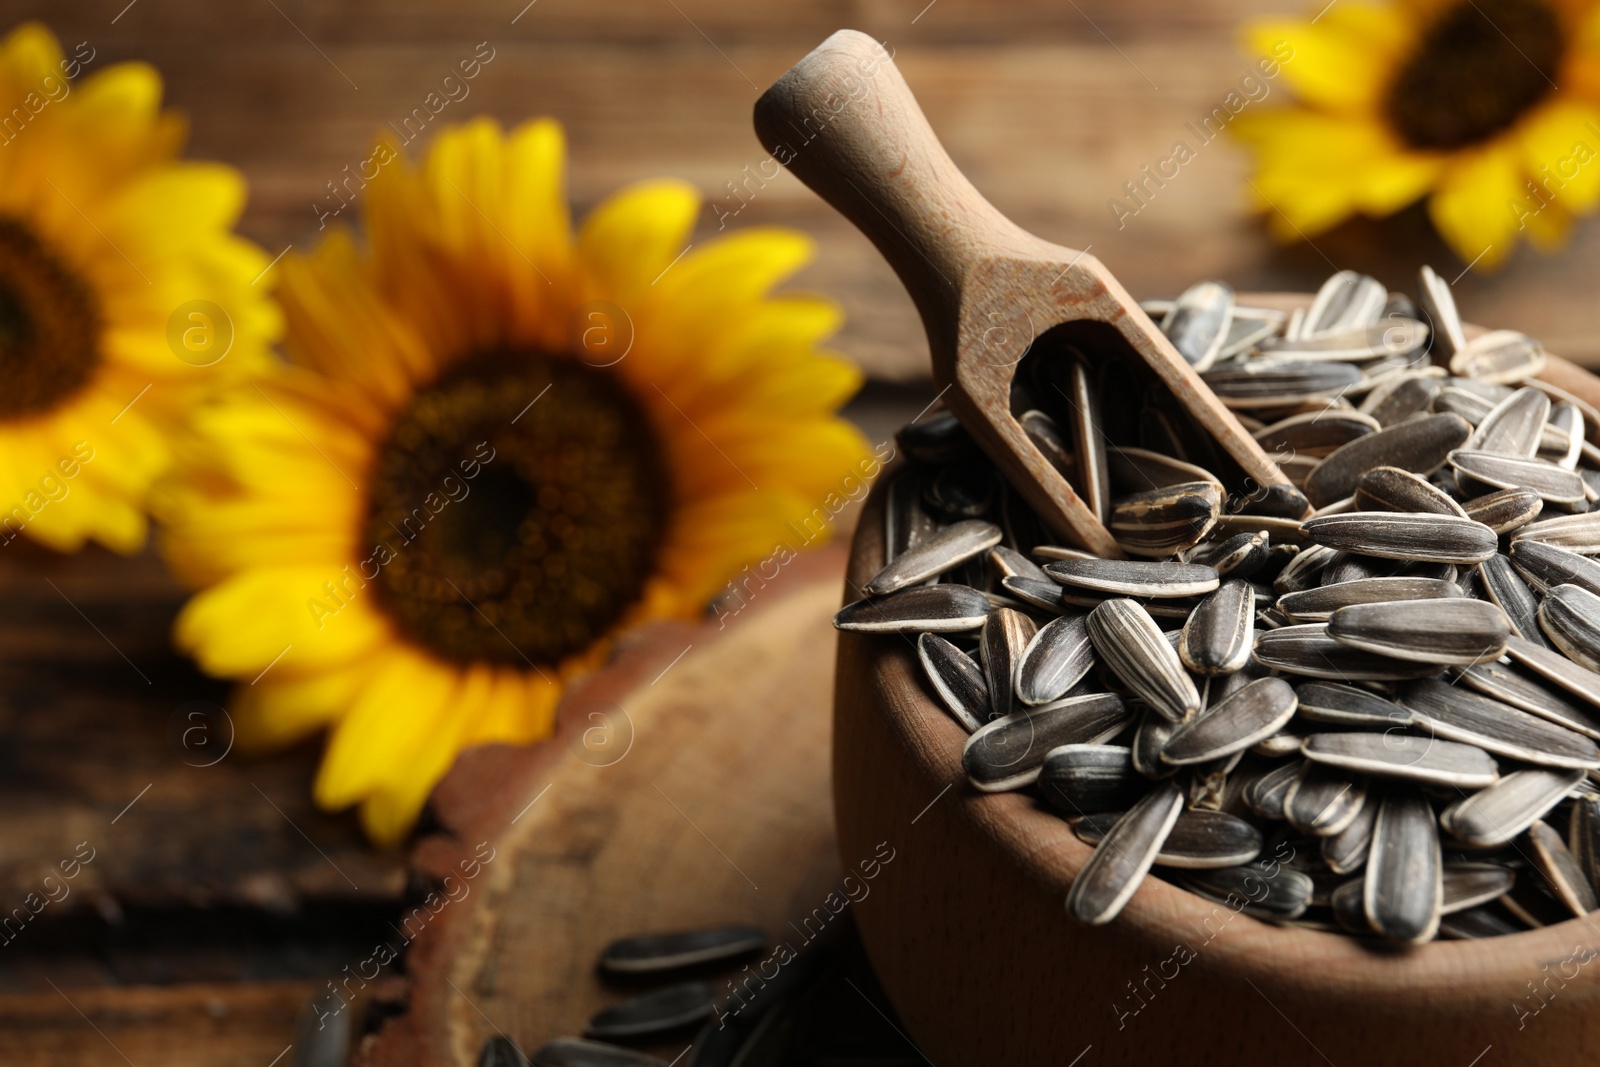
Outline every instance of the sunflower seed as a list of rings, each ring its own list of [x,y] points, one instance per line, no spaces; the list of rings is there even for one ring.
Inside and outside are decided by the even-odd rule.
[[[1497,899],[1509,891],[1515,883],[1515,872],[1499,864],[1454,862],[1444,864],[1442,875],[1442,914],[1447,915],[1481,905]]]
[[[1218,355],[1218,359],[1226,359],[1248,352],[1265,339],[1278,334],[1286,318],[1281,312],[1269,309],[1236,306],[1227,337]]]
[[[1220,486],[1212,481],[1196,481],[1125,496],[1113,502],[1110,529],[1114,538],[1130,554],[1145,556],[1169,556],[1190,548],[1204,538],[1214,525],[1221,511],[1222,495]]]
[[[1357,483],[1354,498],[1354,510],[1368,512],[1406,512],[1440,514],[1467,518],[1465,511],[1452,498],[1421,476],[1393,467],[1377,467],[1361,476]]]
[[[1189,616],[1182,630],[1178,648],[1182,660],[1189,669],[1201,675],[1229,674],[1242,669],[1249,661],[1254,642],[1255,592],[1245,581],[1231,579],[1207,596]]]
[[[1366,782],[1341,769],[1306,760],[1284,798],[1284,816],[1291,825],[1302,832],[1323,836],[1335,834],[1346,828],[1357,816],[1366,796]]]
[[[1161,321],[1160,328],[1187,362],[1197,371],[1204,371],[1214,363],[1228,335],[1234,311],[1234,292],[1228,285],[1215,282],[1201,282],[1182,293]]]
[[[1328,635],[1355,648],[1400,659],[1439,664],[1471,664],[1499,658],[1504,653],[1509,630],[1505,614],[1496,604],[1461,597],[1439,600],[1421,600],[1349,605],[1335,610],[1327,621]]]
[[[962,765],[974,787],[985,792],[1002,792],[1022,788],[1036,780],[1049,753],[1062,745],[1103,743],[1122,730],[1133,718],[1121,699],[1113,694],[1097,693],[1069,698],[1036,708],[1030,708],[991,721],[968,738],[963,749]]]
[[[1307,312],[1300,337],[1311,338],[1377,322],[1388,299],[1387,288],[1375,279],[1357,272],[1345,270],[1337,272],[1326,280],[1314,298]]]
[[[1370,936],[1375,933],[1367,919],[1364,907],[1364,879],[1357,878],[1347,881],[1336,887],[1330,897],[1330,906],[1337,924],[1344,932],[1358,936]],[[1363,850],[1361,863],[1365,863],[1365,851]],[[1324,838],[1324,844],[1332,839]]]
[[[1325,836],[1320,839],[1320,852],[1323,860],[1331,871],[1337,874],[1348,874],[1362,867],[1366,862],[1381,797],[1376,791],[1369,791],[1360,810],[1347,826],[1336,834]]]
[[[1451,452],[1461,447],[1470,436],[1471,426],[1455,414],[1438,414],[1400,423],[1357,439],[1332,452],[1308,479],[1305,490],[1313,505],[1320,507],[1354,493],[1357,482],[1364,473],[1378,466],[1394,466],[1417,474],[1428,474],[1442,466]]]
[[[1540,768],[1515,771],[1503,776],[1497,784],[1451,804],[1440,814],[1440,824],[1449,834],[1473,846],[1494,848],[1512,840],[1561,801],[1576,782],[1584,777],[1579,770],[1549,770]]]
[[[1468,500],[1462,505],[1468,517],[1487,525],[1499,536],[1527,525],[1539,515],[1544,502],[1534,490],[1517,488],[1501,490]]]
[[[1538,644],[1514,637],[1508,640],[1507,656],[1549,681],[1592,703],[1600,703],[1600,674],[1574,663],[1555,651]]]
[[[1588,768],[1600,766],[1600,751],[1593,740],[1490,698],[1448,684],[1437,679],[1426,679],[1403,686],[1397,701],[1417,714],[1419,727],[1444,738],[1478,746],[1490,752],[1543,766]]]
[[[1600,907],[1600,902],[1583,869],[1566,846],[1559,833],[1541,821],[1535,821],[1528,829],[1533,861],[1561,902],[1572,910],[1573,914],[1582,917]]]
[[[1586,796],[1576,800],[1573,806],[1569,823],[1568,847],[1592,886],[1600,882],[1600,796]]]
[[[1438,358],[1446,362],[1467,345],[1462,324],[1450,286],[1431,267],[1422,266],[1417,304],[1432,330],[1433,348]]]
[[[1539,624],[1550,641],[1575,663],[1592,671],[1600,671],[1600,596],[1576,585],[1564,584],[1548,589],[1538,611]]]
[[[1274,546],[1290,546],[1304,543],[1305,539],[1300,530],[1300,520],[1258,513],[1225,514],[1219,517],[1212,536],[1229,537],[1242,533],[1264,533],[1270,536]]]
[[[1545,355],[1542,346],[1531,338],[1512,330],[1494,330],[1476,337],[1450,357],[1448,365],[1451,373],[1457,376],[1495,384],[1515,384],[1537,376],[1545,365]]]
[[[1317,586],[1324,571],[1339,558],[1337,550],[1319,545],[1312,545],[1299,551],[1285,565],[1274,580],[1273,585],[1275,591],[1284,594],[1300,591]]]
[[[1141,718],[1133,740],[1131,759],[1136,770],[1146,778],[1159,780],[1171,777],[1177,773],[1178,767],[1162,762],[1159,754],[1178,725],[1154,711],[1147,711]]]
[[[1532,458],[1538,450],[1541,434],[1551,410],[1551,400],[1538,390],[1526,387],[1516,391],[1489,411],[1480,421],[1465,448]]]
[[[487,1039],[482,1045],[476,1067],[529,1067],[529,1061],[509,1038],[497,1034]],[[308,1057],[305,1062],[315,1062]]]
[[[1296,623],[1327,621],[1334,612],[1343,608],[1358,605],[1405,601],[1417,602],[1462,597],[1464,592],[1455,583],[1436,579],[1404,577],[1374,577],[1351,580],[1284,595],[1277,600],[1277,607]]]
[[[1382,936],[1398,941],[1418,942],[1430,939],[1437,930],[1442,908],[1442,856],[1432,807],[1420,793],[1408,790],[1393,790],[1385,795],[1375,823],[1364,890],[1363,906],[1372,928]]]
[[[1444,916],[1441,920],[1439,933],[1442,938],[1466,940],[1503,936],[1520,932],[1525,928],[1513,924],[1488,906],[1481,906]]]
[[[1003,545],[999,545],[989,551],[988,559],[991,567],[1002,579],[1008,577],[1021,577],[1040,582],[1049,582],[1048,577],[1038,565],[1020,553]]]
[[[1088,617],[1087,630],[1098,657],[1119,680],[1160,714],[1175,722],[1185,721],[1201,709],[1198,692],[1174,650],[1145,609],[1133,600],[1119,599],[1106,602],[1093,610]]]
[[[1590,555],[1600,554],[1600,511],[1585,513],[1540,520],[1523,526],[1514,533],[1514,540],[1530,539],[1566,548],[1581,554]]]
[[[1600,595],[1600,562],[1562,547],[1533,540],[1514,540],[1510,548],[1510,561],[1533,588],[1541,593],[1554,586],[1570,584]],[[1534,639],[1533,635],[1523,634],[1522,636]]]
[[[1034,409],[1025,412],[1017,419],[1028,438],[1056,470],[1070,480],[1075,480],[1078,470],[1077,460],[1059,425],[1045,412]]]
[[[1205,594],[1219,587],[1220,580],[1215,570],[1209,567],[1172,562],[1093,560],[1060,560],[1049,563],[1044,568],[1051,578],[1071,588],[1109,595],[1163,598],[1175,598]]]
[[[1380,424],[1372,416],[1353,411],[1331,413],[1324,410],[1293,415],[1263,428],[1252,435],[1267,454],[1325,454],[1352,441],[1381,429]]]
[[[1134,803],[1148,791],[1149,783],[1133,767],[1130,748],[1124,746],[1097,744],[1075,744],[1056,748],[1047,755],[1037,782],[1041,795],[1053,810],[1065,817],[1074,817],[1102,812],[1123,810]]]
[[[1165,866],[1192,869],[1206,869],[1247,864],[1259,855],[1263,840],[1260,831],[1240,818],[1219,811],[1183,810],[1157,853],[1154,863]],[[1074,833],[1085,843],[1098,845],[1121,817],[1120,812],[1090,814],[1074,822]]]
[[[1249,750],[1251,753],[1271,759],[1278,759],[1299,754],[1305,738],[1302,734],[1293,731],[1288,725],[1276,733],[1255,743]]]
[[[963,652],[947,640],[933,633],[924,633],[918,637],[918,655],[928,680],[953,718],[971,735],[989,720],[991,712],[988,690],[982,670]]]
[[[1120,446],[1106,455],[1111,483],[1118,493],[1125,495],[1151,489],[1162,489],[1193,482],[1209,481],[1221,488],[1221,483],[1213,474],[1198,466],[1170,456],[1144,449]]]
[[[1266,564],[1270,547],[1270,536],[1264,532],[1238,534],[1222,541],[1215,541],[1195,547],[1187,562],[1212,567],[1221,578],[1249,579]]]
[[[1279,863],[1271,874],[1267,874],[1269,861],[1260,861],[1251,865],[1206,870],[1182,876],[1182,884],[1202,896],[1258,917],[1285,920],[1301,916],[1310,904],[1314,888],[1312,877]]]
[[[1600,740],[1600,713],[1570,700],[1543,684],[1530,671],[1505,662],[1492,662],[1461,669],[1458,678],[1473,690],[1594,739]]]
[[[1410,725],[1414,720],[1413,713],[1380,696],[1353,686],[1324,682],[1301,683],[1296,688],[1300,716],[1308,720],[1354,726],[1401,727]]]
[[[1393,375],[1372,389],[1363,400],[1358,410],[1374,419],[1381,428],[1392,426],[1430,408],[1443,389],[1442,383],[1432,374],[1411,372]]]
[[[1259,633],[1254,654],[1255,661],[1267,667],[1306,677],[1338,681],[1394,681],[1421,677],[1437,670],[1436,665],[1411,662],[1354,648],[1327,635],[1326,622],[1287,626]]]
[[[1469,519],[1443,515],[1378,512],[1352,512],[1307,520],[1303,525],[1306,535],[1319,545],[1384,558],[1423,562],[1454,563],[1477,563],[1494,555],[1498,545],[1498,538],[1488,527]]]
[[[1070,394],[1067,398],[1071,407],[1072,447],[1079,463],[1079,476],[1076,483],[1086,505],[1104,524],[1110,520],[1110,491],[1106,455],[1106,441],[1101,422],[1101,409],[1099,393],[1083,360],[1075,360],[1070,367]]]
[[[1004,591],[1023,603],[1057,614],[1065,612],[1067,607],[1063,600],[1062,586],[1047,577],[1043,581],[1021,576],[1008,576],[1001,579],[1001,586]]]
[[[1250,683],[1227,699],[1180,726],[1171,736],[1161,751],[1161,758],[1166,764],[1193,765],[1239,753],[1278,731],[1294,714],[1297,702],[1293,689],[1279,678],[1263,678]]]
[[[1238,410],[1282,407],[1307,397],[1332,395],[1348,390],[1361,381],[1361,373],[1357,368],[1347,363],[1298,361],[1284,362],[1262,361],[1214,367],[1202,374],[1203,380],[1227,407]]]
[[[689,981],[675,984],[635,996],[602,1010],[590,1019],[585,1029],[585,1037],[603,1040],[622,1040],[638,1038],[673,1030],[702,1020],[712,1013],[716,995],[710,985],[701,981]]]
[[[860,600],[845,606],[835,615],[834,624],[837,629],[850,632],[883,633],[960,632],[980,629],[989,612],[989,602],[981,592],[966,586],[943,584],[906,589],[885,597]]]
[[[1289,791],[1296,782],[1303,767],[1303,761],[1295,761],[1272,769],[1252,779],[1244,788],[1241,798],[1248,807],[1264,818],[1278,820],[1284,819],[1284,803]]]
[[[1001,541],[1003,534],[999,527],[984,521],[970,520],[957,523],[942,530],[929,540],[903,553],[862,586],[861,591],[868,596],[884,595],[922,583],[988,551]]]
[[[1543,460],[1504,455],[1497,453],[1459,449],[1450,453],[1448,462],[1457,472],[1485,485],[1501,489],[1516,488],[1532,489],[1545,501],[1571,508],[1585,501],[1584,482],[1577,474]]]
[[[1506,556],[1497,555],[1479,564],[1478,571],[1482,590],[1490,601],[1501,609],[1509,625],[1509,632],[1523,638],[1545,642],[1537,621],[1538,601]]]
[[[1081,615],[1067,615],[1052,621],[1038,631],[1022,653],[1017,671],[1016,693],[1025,705],[1036,706],[1059,699],[1085,677],[1095,662],[1087,631],[1086,617]]]
[[[533,1051],[529,1058],[531,1067],[666,1067],[666,1062],[641,1052],[602,1042],[572,1038],[557,1038],[546,1043]]]
[[[1280,360],[1365,362],[1387,356],[1401,356],[1414,352],[1427,342],[1428,330],[1426,324],[1413,320],[1398,320],[1391,323],[1375,322],[1345,327],[1333,332],[1296,339],[1280,338],[1264,342],[1260,347],[1260,357]]]
[[[1308,760],[1364,774],[1406,779],[1462,789],[1490,786],[1499,778],[1495,761],[1483,750],[1472,746],[1432,738],[1389,731],[1381,734],[1360,732],[1314,734],[1306,739],[1302,752]]]
[[[1583,415],[1576,405],[1568,402],[1554,404],[1548,424],[1541,434],[1538,448],[1541,454],[1550,451],[1558,465],[1570,470],[1576,468],[1583,454],[1584,434]],[[1553,434],[1566,436],[1566,447],[1551,450],[1547,447]]]
[[[1080,921],[1095,925],[1107,923],[1120,912],[1148,872],[1182,810],[1183,794],[1174,783],[1168,782],[1157,787],[1126,812],[1109,831],[1074,880],[1066,900],[1066,910]]]
[[[768,943],[767,932],[753,925],[730,925],[707,928],[628,937],[612,941],[602,952],[599,963],[602,970],[616,974],[655,974],[703,964],[733,959],[763,949]]]
[[[985,621],[980,634],[979,644],[980,656],[993,715],[998,718],[1010,715],[1014,706],[1016,669],[1024,650],[1036,633],[1036,625],[1030,617],[1010,608],[999,608],[991,613]]]

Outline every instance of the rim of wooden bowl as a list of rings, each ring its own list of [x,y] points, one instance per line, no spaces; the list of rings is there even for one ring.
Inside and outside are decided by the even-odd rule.
[[[1507,936],[1470,940],[1436,940],[1417,946],[1392,946],[1339,933],[1273,925],[1239,912],[1227,918],[1229,936],[1207,941],[1207,957],[1224,971],[1244,980],[1279,983],[1309,976],[1308,964],[1314,964],[1316,981],[1325,994],[1359,997],[1458,995],[1469,976],[1477,994],[1515,1002],[1526,994],[1525,981],[1592,941],[1594,930],[1583,917]],[[903,749],[935,788],[951,787],[960,816],[970,829],[984,836],[1039,888],[1062,899],[1093,848],[1079,841],[1064,820],[1040,807],[1026,792],[984,794],[970,787],[960,764],[966,734],[936,702],[909,643],[888,635],[840,634],[842,640],[868,642],[853,660],[865,664],[874,705],[885,710]],[[1148,877],[1110,928],[1152,950],[1166,951],[1200,937],[1231,909],[1158,877]],[[887,485],[905,469],[899,460],[884,473],[869,495],[851,545],[847,597],[883,565],[882,510]],[[1310,293],[1240,293],[1240,301],[1287,310],[1310,302]],[[1600,400],[1600,378],[1579,370],[1584,377]],[[1562,388],[1570,388],[1572,365],[1563,363]]]

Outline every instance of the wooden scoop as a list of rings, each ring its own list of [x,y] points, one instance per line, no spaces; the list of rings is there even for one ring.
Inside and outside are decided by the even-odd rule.
[[[1018,363],[1044,332],[1094,358],[1146,367],[1239,467],[1233,478],[1219,471],[1226,486],[1252,494],[1251,510],[1299,518],[1310,506],[1105,267],[1090,255],[1045,241],[1019,228],[984,199],[946,154],[886,49],[864,33],[842,29],[797,63],[756,102],[754,117],[757,135],[773,156],[866,234],[897,273],[919,309],[929,341],[934,377],[951,409],[990,458],[1056,533],[1103,557],[1123,555],[1102,521],[1028,437],[1010,409],[1011,385]]]

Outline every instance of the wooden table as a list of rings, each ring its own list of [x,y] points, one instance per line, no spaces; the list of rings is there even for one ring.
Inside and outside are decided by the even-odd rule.
[[[69,46],[87,40],[97,52],[91,70],[138,57],[163,70],[169,101],[191,116],[193,154],[236,163],[252,182],[244,231],[274,253],[313,244],[328,184],[366,156],[373,133],[416,108],[483,41],[494,56],[440,122],[486,112],[508,123],[546,113],[566,123],[571,144],[571,194],[581,210],[633,179],[672,173],[694,182],[708,195],[697,242],[729,226],[781,223],[812,231],[821,249],[800,284],[836,295],[849,317],[837,344],[881,382],[852,411],[879,436],[925,403],[925,347],[910,302],[868,244],[788,175],[752,177],[766,158],[750,130],[750,105],[767,84],[834,29],[851,25],[885,40],[956,161],[1001,210],[1044,237],[1092,250],[1139,296],[1169,295],[1197,277],[1221,277],[1244,289],[1308,289],[1336,266],[1360,269],[1407,289],[1423,261],[1452,278],[1461,268],[1414,210],[1386,224],[1355,224],[1303,247],[1277,247],[1246,209],[1243,156],[1223,140],[1209,144],[1121,228],[1107,203],[1224,98],[1247,69],[1234,29],[1246,14],[1300,6],[1225,0],[932,0],[762,4],[730,0],[495,0],[314,3],[309,0],[100,0],[76,5],[17,0],[7,12],[46,20]],[[41,1064],[119,1061],[109,1042],[132,1063],[266,1065],[286,1049],[306,999],[400,913],[407,873],[401,858],[367,851],[351,819],[317,814],[308,799],[315,744],[264,762],[203,765],[217,749],[184,747],[183,736],[194,710],[225,695],[168,650],[165,630],[182,595],[150,557],[130,563],[92,552],[72,562],[11,548],[0,559],[0,679],[0,893],[9,908],[82,841],[96,850],[69,899],[53,905],[0,955],[0,1061]],[[1600,246],[1585,224],[1565,257],[1544,260],[1523,249],[1498,276],[1463,276],[1455,287],[1464,311],[1478,321],[1526,329],[1580,362],[1600,362],[1589,283],[1600,263]],[[1284,98],[1281,82],[1260,105]]]

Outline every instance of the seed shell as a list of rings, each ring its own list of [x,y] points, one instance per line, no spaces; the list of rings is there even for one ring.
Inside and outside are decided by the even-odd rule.
[[[1297,704],[1295,693],[1287,683],[1277,678],[1263,678],[1252,682],[1213,707],[1178,727],[1161,751],[1161,760],[1174,765],[1192,765],[1233,755],[1276,733],[1294,714]]]
[[[1499,536],[1525,526],[1535,520],[1543,509],[1543,501],[1537,492],[1530,489],[1515,488],[1501,490],[1468,500],[1462,505],[1467,516],[1490,527]]]
[[[1284,815],[1288,822],[1301,832],[1324,836],[1335,834],[1347,827],[1359,813],[1366,796],[1366,782],[1342,769],[1306,760],[1284,799]]]
[[[1003,534],[999,526],[979,520],[961,521],[940,531],[928,540],[904,552],[861,587],[866,596],[879,596],[920,584],[988,551],[1000,542]]]
[[[1249,661],[1253,647],[1255,610],[1254,591],[1245,581],[1230,579],[1209,595],[1190,614],[1182,629],[1178,649],[1182,661],[1190,670],[1202,675],[1228,674],[1242,669]]]
[[[1440,664],[1470,664],[1497,659],[1504,654],[1509,628],[1505,613],[1494,603],[1464,598],[1358,604],[1336,609],[1327,622],[1329,636],[1356,648],[1406,660]]]
[[[1528,829],[1533,861],[1561,902],[1577,916],[1582,917],[1600,907],[1600,902],[1583,869],[1567,848],[1559,833],[1542,821],[1536,821]]]
[[[969,656],[947,640],[933,633],[923,633],[918,639],[919,660],[931,685],[950,714],[970,735],[988,721],[992,713],[987,686],[981,669]]]
[[[585,1037],[609,1041],[635,1039],[669,1031],[697,1022],[711,1015],[715,1001],[715,992],[708,983],[701,981],[687,981],[639,994],[602,1010],[590,1019],[585,1029]]]
[[[1253,660],[1259,664],[1305,677],[1344,682],[1359,681],[1393,681],[1417,678],[1436,672],[1438,666],[1399,659],[1355,648],[1328,636],[1326,622],[1285,626],[1258,634]]]
[[[1093,649],[1088,637],[1086,616],[1074,614],[1057,618],[1038,630],[1023,652],[1017,669],[1016,682],[1017,695],[1025,705],[1038,706],[1061,698],[1087,675],[1095,662]]]
[[[1384,733],[1359,732],[1314,734],[1306,739],[1302,750],[1307,759],[1361,774],[1406,779],[1454,788],[1473,789],[1489,786],[1498,780],[1497,764],[1487,753],[1478,747],[1390,730]]]
[[[1087,622],[1088,633],[1098,658],[1131,690],[1154,709],[1173,722],[1183,722],[1200,710],[1200,699],[1192,679],[1185,670],[1177,654],[1144,608],[1132,600],[1116,599],[1102,604],[1091,611]]]
[[[1425,941],[1434,937],[1441,915],[1443,898],[1441,850],[1433,810],[1424,796],[1411,790],[1394,790],[1384,796],[1375,824],[1364,888],[1363,908],[1374,931],[1387,938],[1405,942]]]
[[[960,632],[980,629],[990,610],[989,600],[978,590],[959,585],[942,584],[909,588],[882,598],[863,599],[847,605],[836,614],[834,624],[837,629],[849,632],[880,633]]]
[[[1132,715],[1118,695],[1106,693],[1094,693],[1065,699],[1041,707],[1027,709],[993,720],[967,738],[961,761],[971,783],[983,792],[1000,792],[1018,789],[1035,782],[1049,753],[1064,745],[1104,743],[1131,723]]]
[[[1053,810],[1067,818],[1102,812],[1125,810],[1148,792],[1149,782],[1133,768],[1130,749],[1125,746],[1098,744],[1073,744],[1059,747],[1049,753],[1041,769],[1037,783],[1041,795]]]
[[[1538,610],[1538,619],[1545,636],[1573,662],[1592,671],[1600,671],[1600,596],[1576,585],[1564,584],[1548,590]]]
[[[1418,714],[1418,728],[1444,738],[1478,746],[1495,754],[1547,767],[1600,768],[1600,751],[1593,740],[1503,703],[1437,679],[1426,679],[1410,683],[1401,689],[1397,702]]]
[[[1444,464],[1450,452],[1463,446],[1473,430],[1467,421],[1454,414],[1436,414],[1413,421],[1403,422],[1357,439],[1331,453],[1316,470],[1306,484],[1305,491],[1314,506],[1320,507],[1352,495],[1361,476],[1375,467],[1392,466],[1420,474],[1429,474]]]
[[[1221,581],[1214,569],[1194,564],[1166,562],[1084,559],[1052,561],[1044,568],[1051,578],[1073,589],[1114,596],[1173,598],[1201,595],[1216,589]]]
[[[1307,537],[1319,545],[1377,557],[1410,561],[1461,564],[1478,563],[1495,555],[1499,540],[1490,528],[1473,520],[1446,515],[1375,512],[1351,512],[1306,520],[1302,527]]]
[[[1263,841],[1260,831],[1244,820],[1220,811],[1188,809],[1181,812],[1155,859],[1155,863],[1163,866],[1193,869],[1206,869],[1235,866],[1248,863],[1259,855]],[[1112,812],[1087,815],[1074,823],[1074,833],[1085,843],[1098,844],[1121,817],[1121,813]]]
[[[602,970],[617,974],[655,974],[734,958],[758,951],[768,944],[768,934],[758,926],[737,924],[731,925],[626,937],[613,941],[603,950],[599,962]]]
[[[1092,925],[1105,924],[1116,917],[1136,890],[1150,868],[1183,809],[1183,794],[1174,783],[1168,782],[1157,787],[1126,812],[1109,831],[1076,877],[1066,899],[1066,910],[1079,920]]]

